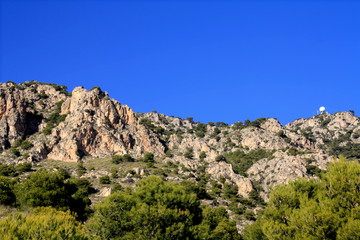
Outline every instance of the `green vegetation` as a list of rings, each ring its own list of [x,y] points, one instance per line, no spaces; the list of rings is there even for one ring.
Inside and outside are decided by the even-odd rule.
[[[15,184],[14,189],[17,202],[21,208],[30,208],[43,206],[46,207],[48,206],[53,207],[59,210],[70,210],[76,213],[80,219],[84,219],[90,211],[89,204],[90,206],[90,201],[88,197],[92,189],[89,181],[85,179],[80,179],[70,178],[70,175],[64,170],[59,170],[53,173],[43,169],[41,169],[36,172],[30,174],[29,178],[25,179],[22,183]]]
[[[21,174],[25,172],[28,172],[32,170],[32,164],[30,163],[21,163],[16,165],[6,164],[0,164],[0,176],[9,176],[14,177]]]
[[[246,176],[246,171],[256,162],[261,159],[266,158],[272,158],[273,156],[274,151],[268,151],[261,149],[257,149],[259,150],[253,150],[248,153],[246,153],[240,150],[238,150],[234,152],[224,154],[226,161],[227,162],[231,164],[234,171],[235,172],[242,175]]]
[[[345,144],[342,144],[342,141],[337,139],[328,144],[329,152],[330,155],[339,156],[341,155],[346,157],[349,158],[353,158],[360,159],[360,144],[358,143],[349,142]]]
[[[67,114],[65,114],[61,115],[61,107],[64,101],[62,100],[63,101],[59,101],[56,105],[56,107],[54,111],[46,120],[47,124],[45,128],[43,129],[43,133],[46,135],[50,135],[52,131],[52,129],[58,125],[58,124],[66,119]]]
[[[153,153],[148,152],[144,154],[143,160],[146,164],[147,162],[147,167],[151,168],[154,167],[155,159],[155,157]]]
[[[128,154],[123,154],[125,155],[113,155],[111,158],[111,162],[115,164],[118,164],[122,162],[134,162],[135,160],[132,156]]]
[[[12,189],[13,189],[15,182],[15,181],[9,178],[2,176],[0,176],[0,204],[3,205],[12,205],[15,203],[16,199],[15,194],[14,194]]]
[[[312,142],[316,142],[316,138],[312,132],[312,128],[311,127],[307,127],[309,128],[305,128],[304,130],[301,130],[301,134],[306,138]]]
[[[199,155],[199,158],[202,160],[206,158],[207,156],[205,152],[203,151],[201,151]]]
[[[253,121],[247,120],[245,120],[244,125],[246,126],[250,126],[260,128],[261,124],[265,122],[268,119],[266,118],[259,118]]]
[[[0,164],[0,176],[10,176],[14,177],[17,176],[17,173],[15,169],[14,165]]]
[[[110,177],[106,175],[99,178],[99,183],[102,184],[110,184],[111,182]]]
[[[19,147],[24,150],[27,150],[33,147],[33,144],[28,140],[24,140],[20,138],[18,139],[14,142],[12,146],[13,148],[17,148]]]
[[[232,127],[234,128],[232,129],[240,130],[246,127],[242,122],[235,122]]]
[[[83,164],[84,163],[79,163],[77,166],[77,170],[76,170],[78,177],[80,177],[84,174],[86,173],[86,169]]]
[[[184,157],[188,159],[193,159],[194,156],[192,151],[189,151],[184,153]]]
[[[195,135],[200,138],[203,138],[205,136],[207,129],[206,124],[200,123],[199,122],[195,128]]]
[[[222,127],[226,127],[229,125],[227,123],[218,121],[218,122],[215,123],[215,126]]]
[[[360,165],[358,161],[347,161],[342,157],[329,165],[328,172],[321,175],[319,180],[312,180],[300,179],[285,185],[281,185],[274,189],[270,196],[270,200],[262,215],[257,219],[256,223],[248,227],[245,231],[244,239],[266,239],[270,240],[291,239],[360,239],[360,221],[359,214],[360,196],[359,192],[360,180]]]
[[[298,150],[297,148],[292,147],[288,149],[287,152],[290,156],[295,156],[305,154],[308,152]]]
[[[90,239],[87,232],[75,218],[68,212],[58,211],[50,207],[41,207],[33,210],[29,213],[14,213],[7,217],[0,220],[0,235],[2,240],[21,239],[35,240],[44,239],[69,239],[86,240]]]
[[[152,124],[151,120],[148,118],[142,118],[139,123],[143,125],[152,131],[158,134],[160,134],[160,135],[165,133],[165,129],[159,126],[154,126],[156,125]]]
[[[97,90],[101,91],[101,88],[99,86],[95,86],[91,88],[91,91],[96,90]]]
[[[291,141],[291,139],[287,136],[283,130],[281,130],[277,133],[277,137],[278,136],[283,139],[284,139],[285,142],[290,143]]]
[[[218,155],[215,159],[215,161],[219,162],[222,161],[226,161],[226,157],[225,157],[222,155]]]
[[[21,156],[21,154],[19,150],[17,150],[19,149],[15,147],[11,147],[10,150],[11,153],[17,157]]]
[[[189,193],[183,185],[172,183],[166,183],[158,177],[149,177],[138,182],[137,188],[131,191],[123,191],[119,190],[111,195],[101,203],[96,206],[94,217],[90,219],[88,226],[92,234],[102,239],[225,239],[240,239],[234,223],[229,220],[226,211],[222,209],[201,208],[199,201],[195,193]]]
[[[33,164],[29,163],[25,162],[27,163],[22,163],[15,165],[15,171],[19,174],[21,174],[25,172],[30,172],[32,169],[32,165]]]
[[[26,86],[29,86],[37,84],[38,85],[48,85],[54,87],[56,91],[60,92],[61,93],[67,95],[65,96],[69,96],[72,94],[67,91],[67,86],[63,85],[58,85],[54,83],[45,83],[32,80],[33,81],[29,81],[24,83],[21,83]]]

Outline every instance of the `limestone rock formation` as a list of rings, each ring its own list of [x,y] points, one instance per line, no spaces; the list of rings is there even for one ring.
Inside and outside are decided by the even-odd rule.
[[[230,182],[237,185],[239,195],[246,196],[254,189],[254,182],[262,186],[264,199],[272,186],[300,177],[314,177],[315,172],[326,168],[326,164],[333,159],[333,155],[344,154],[348,157],[360,158],[360,119],[351,112],[340,112],[333,114],[322,114],[306,119],[299,119],[283,127],[276,119],[264,118],[243,124],[237,123],[230,125],[223,123],[199,123],[154,112],[150,113],[136,113],[128,107],[109,97],[107,93],[96,87],[89,91],[79,86],[70,93],[66,91],[66,87],[53,84],[48,84],[32,81],[17,85],[11,82],[0,84],[0,161],[5,162],[40,161],[46,158],[62,161],[85,161],[89,158],[103,158],[127,153],[139,160],[147,152],[153,153],[158,162],[173,162],[193,170],[196,179],[197,170],[201,168],[214,179],[226,178]],[[215,161],[218,155],[240,151],[249,155],[260,149],[273,153],[272,157],[249,158],[238,158],[235,162],[223,161]],[[239,164],[243,167],[247,166],[246,174],[237,173],[235,164]],[[252,161],[248,167],[246,161]],[[21,145],[25,140],[28,145]],[[133,181],[130,177],[125,181]]]

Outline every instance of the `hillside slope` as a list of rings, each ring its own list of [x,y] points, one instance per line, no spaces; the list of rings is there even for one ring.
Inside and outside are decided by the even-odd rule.
[[[172,117],[154,112],[148,113],[137,113],[127,106],[109,97],[107,93],[96,87],[89,91],[81,87],[77,87],[70,93],[66,91],[66,87],[53,84],[48,84],[32,81],[17,85],[11,82],[0,84],[0,159],[2,163],[40,162],[45,159],[49,159],[61,161],[86,163],[91,160],[119,155],[129,154],[135,159],[141,159],[147,152],[154,153],[156,162],[176,166],[176,175],[167,176],[168,180],[191,179],[198,181],[206,176],[207,186],[212,188],[218,183],[223,190],[225,185],[235,186],[238,195],[246,198],[254,192],[259,193],[266,200],[271,186],[301,177],[313,177],[320,172],[333,157],[340,154],[350,158],[360,158],[360,118],[349,112],[340,112],[333,114],[322,114],[306,119],[299,119],[283,127],[275,118],[261,118],[254,121],[237,122],[231,125],[222,122],[205,124],[186,119]],[[126,177],[135,181],[134,174],[128,174]],[[143,173],[146,169],[138,169],[134,172]]]

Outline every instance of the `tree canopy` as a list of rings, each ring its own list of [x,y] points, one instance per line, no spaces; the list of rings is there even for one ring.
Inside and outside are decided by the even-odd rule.
[[[93,218],[89,221],[88,226],[91,232],[102,239],[223,239],[223,236],[230,236],[226,239],[239,239],[235,224],[229,220],[226,211],[222,210],[215,210],[208,208],[202,209],[196,194],[187,192],[185,186],[178,184],[165,182],[159,177],[152,176],[142,180],[138,184],[136,190],[118,191],[112,194],[101,203],[96,206],[96,210]]]
[[[358,161],[346,161],[345,157],[341,157],[329,165],[328,172],[322,174],[320,179],[314,179],[310,180],[302,179],[297,180],[285,185],[281,185],[274,189],[270,196],[270,200],[262,215],[260,216],[255,224],[248,227],[245,231],[245,239],[267,239],[271,240],[294,239],[309,239],[313,240],[318,239],[360,239],[360,165]]]
[[[15,193],[18,204],[23,208],[46,206],[53,207],[59,210],[70,210],[77,213],[79,218],[84,218],[89,211],[90,200],[88,196],[91,191],[91,185],[89,181],[85,179],[80,179],[70,178],[70,175],[66,171],[61,169],[56,172],[51,172],[45,169],[41,169],[36,172],[32,173],[29,177],[22,182],[15,185]]]

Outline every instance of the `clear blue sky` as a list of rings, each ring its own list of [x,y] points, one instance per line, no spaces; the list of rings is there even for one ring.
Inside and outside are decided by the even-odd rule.
[[[164,1],[82,1],[78,0],[36,1],[1,0],[1,43],[0,82],[13,81],[17,83],[32,80],[68,85],[70,91],[76,86],[83,86],[88,89],[94,86],[99,86],[113,97],[138,112],[155,111],[184,118],[192,116],[196,122],[223,121],[229,123],[262,117],[275,117],[285,124],[298,118],[312,116],[320,106],[324,105],[329,112],[355,110],[356,115],[360,110],[360,1],[312,1],[308,0],[268,1]]]

